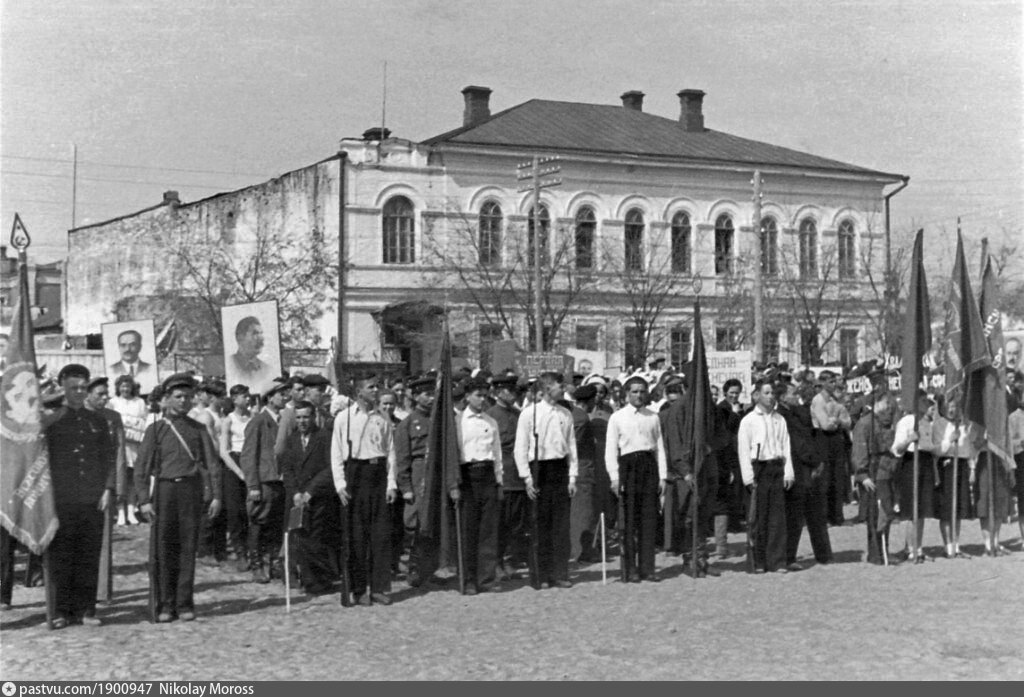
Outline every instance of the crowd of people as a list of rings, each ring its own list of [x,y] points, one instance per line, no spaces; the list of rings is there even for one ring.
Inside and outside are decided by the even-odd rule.
[[[961,521],[978,518],[986,555],[1003,555],[999,526],[1024,509],[1024,476],[986,451],[983,428],[960,418],[955,405],[920,390],[916,405],[900,405],[883,369],[859,366],[871,389],[856,393],[845,390],[846,377],[830,371],[790,373],[785,366],[757,366],[748,406],[739,402],[744,386],[736,379],[714,388],[723,398],[712,406],[703,456],[695,458],[693,419],[688,417],[689,367],[652,370],[619,376],[541,374],[534,379],[465,368],[453,374],[451,395],[439,395],[437,374],[406,377],[358,374],[341,394],[321,374],[283,376],[259,396],[243,386],[182,373],[169,377],[143,400],[130,374],[110,382],[75,364],[61,369],[56,391],[44,395],[44,419],[59,529],[48,551],[55,602],[51,627],[102,623],[96,612],[100,568],[111,563],[101,549],[104,524],[150,524],[150,606],[153,622],[195,619],[194,584],[196,564],[230,565],[261,585],[289,577],[309,595],[341,592],[346,603],[389,606],[393,581],[425,590],[446,585],[445,569],[457,568],[463,593],[499,592],[524,571],[534,588],[569,588],[571,562],[589,564],[617,552],[623,582],[660,582],[654,559],[658,549],[681,557],[696,577],[717,576],[714,562],[729,557],[728,535],[745,532],[749,573],[792,573],[806,568],[796,554],[806,526],[816,564],[833,562],[829,526],[865,524],[867,563],[925,563],[922,535],[927,519],[939,521],[946,558],[961,558]],[[1013,369],[1008,375],[1009,432],[1018,469],[1024,460],[1024,375]],[[456,436],[444,474],[430,471],[430,449],[446,447],[433,431],[432,413],[450,398]],[[4,532],[2,607],[10,608],[15,547]],[[859,514],[845,521],[842,506],[855,502]],[[888,539],[894,523],[904,527],[900,540]],[[282,557],[290,544],[290,569]]]

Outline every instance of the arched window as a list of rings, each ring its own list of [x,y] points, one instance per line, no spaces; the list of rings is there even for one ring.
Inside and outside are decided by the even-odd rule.
[[[770,217],[766,217],[761,220],[761,228],[760,232],[761,238],[762,268],[762,272],[765,276],[773,277],[778,275],[778,227],[774,218]]]
[[[546,205],[541,204],[539,210],[537,211],[540,225],[540,251],[542,259],[542,266],[548,262],[549,254],[548,245],[549,247],[550,215]],[[534,207],[531,207],[528,214],[528,221],[527,266],[533,267],[534,263],[534,242],[535,238],[534,227]]]
[[[383,263],[387,264],[402,263],[413,263],[415,258],[414,207],[410,200],[403,196],[395,196],[387,201],[383,208]]]
[[[734,226],[731,217],[727,214],[723,214],[716,219],[715,226],[715,274],[728,274],[732,272],[732,262],[734,243]]]
[[[673,217],[671,223],[671,257],[672,271],[678,273],[691,273],[691,223],[689,215],[684,211],[679,211]]]
[[[799,270],[801,278],[808,279],[817,277],[818,269],[817,258],[818,236],[815,222],[808,217],[802,221],[799,228]]]
[[[575,217],[575,263],[577,269],[593,269],[594,257],[594,246],[596,226],[596,217],[593,209],[588,206],[580,208]]]
[[[840,279],[849,279],[854,277],[856,269],[855,248],[855,229],[854,224],[851,220],[847,219],[841,222],[838,229],[838,271]]]
[[[629,271],[643,271],[643,241],[645,224],[643,214],[641,210],[635,208],[628,211],[625,219],[624,242],[624,259],[625,269]]]
[[[479,263],[484,266],[494,266],[501,264],[502,210],[496,202],[488,201],[482,206],[479,215],[479,239],[478,243]]]

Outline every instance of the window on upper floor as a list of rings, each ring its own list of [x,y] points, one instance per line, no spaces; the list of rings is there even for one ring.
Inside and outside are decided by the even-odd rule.
[[[497,266],[501,264],[502,226],[502,211],[500,205],[492,201],[483,204],[480,210],[478,225],[479,236],[478,243],[478,251],[479,263],[484,266]]]
[[[761,252],[762,256],[761,263],[762,274],[767,277],[774,277],[778,275],[778,227],[774,218],[770,217],[764,217],[761,222]]]
[[[628,211],[625,218],[624,237],[624,262],[626,271],[643,271],[643,244],[645,224],[643,214],[641,210],[635,208]]]
[[[410,200],[403,196],[396,196],[391,198],[384,204],[382,217],[383,223],[383,263],[388,264],[411,263],[415,262],[414,207]]]
[[[547,207],[542,203],[536,215],[539,219],[540,231],[540,251],[542,258],[542,266],[547,265],[550,257],[549,250],[550,215]],[[534,207],[531,207],[528,214],[527,229],[528,234],[527,247],[527,254],[526,265],[531,268],[534,266],[534,245],[535,235],[534,226],[535,224]]]
[[[684,211],[679,211],[673,217],[671,223],[671,267],[673,272],[687,274],[691,273],[691,261],[692,255],[691,238],[692,228],[689,214]]]
[[[838,274],[841,279],[850,279],[854,277],[856,271],[855,242],[855,230],[854,223],[848,219],[842,221],[839,226],[837,243],[838,247],[837,252],[838,260]]]
[[[818,237],[816,224],[814,220],[807,218],[800,223],[798,235],[799,249],[799,273],[801,279],[812,279],[817,277],[818,273]]]
[[[724,214],[715,219],[715,273],[720,275],[729,274],[733,271],[734,226],[731,216]]]
[[[577,213],[575,217],[575,264],[577,269],[592,269],[594,265],[594,248],[596,228],[596,217],[593,209],[588,206],[584,206]]]

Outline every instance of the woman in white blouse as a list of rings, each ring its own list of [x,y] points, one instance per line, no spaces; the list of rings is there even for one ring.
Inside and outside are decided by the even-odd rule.
[[[148,410],[146,403],[139,395],[139,385],[131,375],[122,375],[116,379],[114,387],[115,395],[108,401],[108,407],[116,411],[121,415],[125,431],[125,450],[128,485],[124,503],[118,512],[117,525],[138,524],[134,514],[135,496],[133,469],[145,429]]]

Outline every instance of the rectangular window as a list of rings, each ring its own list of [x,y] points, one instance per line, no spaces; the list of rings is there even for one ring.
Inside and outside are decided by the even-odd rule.
[[[780,347],[780,334],[778,330],[774,330],[766,329],[764,333],[763,344],[763,361],[769,363],[773,362],[777,363],[779,361]]]
[[[552,329],[550,325],[545,325],[543,331],[543,341],[545,350],[550,350],[553,348],[552,335]],[[528,333],[529,344],[526,352],[531,353],[535,351],[535,334],[534,325],[530,322]]]
[[[733,327],[717,327],[715,331],[716,343],[716,350],[721,351],[736,351],[741,349],[739,338],[739,333],[737,329]]]
[[[580,350],[595,351],[599,351],[599,333],[600,327],[593,325],[584,325],[576,324],[576,331],[575,348]]]
[[[452,334],[452,343],[451,345],[453,358],[458,358],[469,359],[470,336],[468,332],[457,332]]]
[[[678,368],[688,361],[689,361],[692,347],[692,332],[690,328],[686,327],[673,327],[670,332],[670,360],[672,364]]]
[[[804,366],[814,366],[821,365],[821,349],[819,345],[819,333],[817,328],[801,328],[801,361]]]
[[[479,331],[479,366],[490,371],[493,354],[492,349],[493,343],[502,339],[503,335],[502,327],[498,325],[485,324],[480,326]]]
[[[858,345],[859,331],[856,329],[840,329],[840,352],[839,361],[842,366],[854,366],[858,361]]]
[[[624,329],[624,346],[623,344],[624,356],[626,365],[636,369],[644,366],[644,357],[642,354],[642,333],[639,327],[633,326],[626,326]]]

